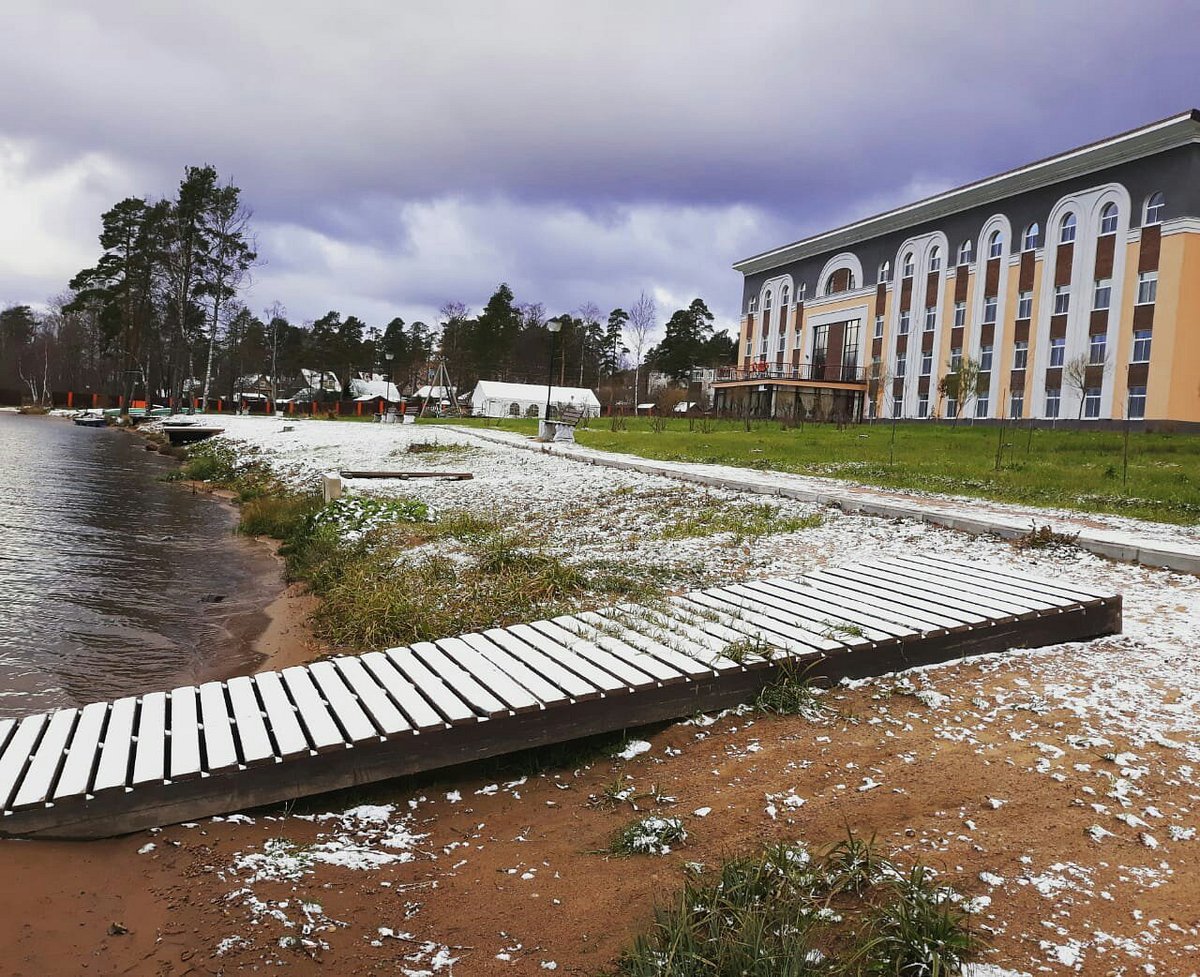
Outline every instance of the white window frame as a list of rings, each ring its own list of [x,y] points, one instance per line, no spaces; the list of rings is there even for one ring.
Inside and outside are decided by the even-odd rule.
[[[1137,300],[1135,304],[1140,305],[1152,305],[1156,303],[1156,299],[1158,279],[1158,271],[1140,272],[1138,277]]]
[[[960,246],[958,250],[958,266],[970,265],[973,257],[973,243],[971,239],[966,239]]]
[[[1086,389],[1084,393],[1083,416],[1086,419],[1098,419],[1100,416],[1102,392],[1100,387],[1091,387]]]
[[[879,266],[877,284],[885,284],[890,282],[891,270],[890,261],[886,260]]]
[[[966,316],[966,305],[965,301],[961,301],[955,303],[953,326],[955,328],[961,328],[965,326]]]
[[[935,330],[936,326],[937,310],[935,305],[925,307],[924,329],[927,333]]]
[[[1119,221],[1119,209],[1115,203],[1110,202],[1104,206],[1101,212],[1099,236],[1106,236],[1117,232]]]
[[[874,330],[873,339],[881,339],[884,333],[885,317],[882,313],[875,316]]]
[[[903,336],[909,334],[911,323],[911,314],[909,310],[900,311],[898,326],[898,334]]]
[[[1060,315],[1069,314],[1070,308],[1070,289],[1069,285],[1055,286],[1054,295],[1053,315]]]
[[[786,353],[786,333],[780,333],[777,346],[777,353]]]
[[[802,282],[799,286],[797,294],[797,301],[803,302],[806,298],[807,290],[807,282]]]
[[[951,348],[950,363],[950,373],[956,373],[961,369],[962,355],[962,347]]]
[[[931,272],[940,271],[941,267],[941,258],[940,247],[935,245],[930,252],[929,269]]]
[[[1038,222],[1034,222],[1025,229],[1022,241],[1022,248],[1023,252],[1034,251],[1037,247],[1040,234],[1040,226]]]
[[[1018,419],[1023,416],[1024,398],[1024,391],[1018,392],[1010,392],[1009,416],[1013,419]]]
[[[1021,370],[1026,370],[1028,362],[1028,343],[1024,341],[1017,341],[1014,343],[1013,362],[1012,368],[1014,371]]]
[[[902,278],[910,278],[914,276],[915,272],[915,256],[911,251],[904,255],[902,270]]]
[[[1130,363],[1149,363],[1152,349],[1152,330],[1148,329],[1134,330]]]
[[[894,365],[894,375],[896,379],[902,379],[906,377],[907,361],[907,356],[905,352],[897,352]]]
[[[1059,231],[1059,243],[1062,244],[1072,243],[1076,240],[1078,219],[1072,211],[1063,216],[1060,222]]]
[[[1107,355],[1107,335],[1104,333],[1096,333],[1089,336],[1088,351],[1088,366],[1094,366],[1104,365]]]
[[[1045,393],[1045,408],[1044,413],[1049,418],[1056,418],[1060,416],[1061,406],[1061,387],[1047,387]]]
[[[989,238],[988,247],[988,259],[998,258],[1003,256],[1003,235],[1001,231],[996,229]]]
[[[933,353],[931,349],[928,351],[922,351],[921,357],[920,376],[927,377],[932,375],[933,357]]]
[[[1165,206],[1165,197],[1162,191],[1156,191],[1147,198],[1144,212],[1143,227],[1162,223],[1162,212]]]
[[[993,345],[980,345],[979,370],[980,373],[990,373],[992,369],[994,361],[994,349]]]
[[[998,306],[998,296],[989,296],[984,298],[983,318],[982,322],[984,325],[995,324],[997,320]]]
[[[1033,295],[1032,291],[1021,291],[1018,296],[1017,319],[1030,319],[1032,314],[1032,307]]]
[[[919,418],[924,418],[928,417],[929,411],[929,394],[926,392],[918,395],[917,413]]]
[[[745,355],[748,359],[753,356],[753,343],[752,339],[746,339],[746,348]]]
[[[1065,364],[1065,358],[1066,342],[1065,337],[1051,337],[1049,343],[1049,355],[1048,362],[1050,368],[1062,368]]]
[[[1146,397],[1146,386],[1135,386],[1129,388],[1127,398],[1127,406],[1126,415],[1128,419],[1144,419],[1145,415]],[[1137,405],[1135,408],[1135,401]]]
[[[892,416],[899,417],[903,415],[903,397],[893,395],[893,412]]]
[[[1111,307],[1112,278],[1095,280],[1093,294],[1093,311],[1108,311]]]
[[[977,397],[976,402],[976,407],[975,416],[978,418],[984,418],[988,416],[989,410],[989,395],[985,394]]]

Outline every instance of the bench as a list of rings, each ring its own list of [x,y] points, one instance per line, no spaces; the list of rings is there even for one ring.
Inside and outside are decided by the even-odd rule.
[[[558,419],[545,419],[541,422],[539,436],[543,441],[564,442],[574,443],[574,429],[582,419],[586,416],[584,408],[574,405],[560,406]]]

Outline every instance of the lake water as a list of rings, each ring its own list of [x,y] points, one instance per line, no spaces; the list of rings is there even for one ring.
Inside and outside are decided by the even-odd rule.
[[[0,719],[250,671],[258,661],[251,646],[267,621],[261,609],[281,590],[279,567],[264,547],[233,536],[234,514],[218,500],[157,480],[176,463],[145,450],[143,440],[117,430],[78,428],[67,420],[0,413]]]

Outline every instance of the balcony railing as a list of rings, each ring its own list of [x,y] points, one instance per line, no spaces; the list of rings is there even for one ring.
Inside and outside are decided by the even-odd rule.
[[[865,383],[865,368],[853,363],[842,365],[818,364],[804,364],[799,366],[779,365],[765,361],[759,361],[748,367],[718,367],[715,382],[746,381],[756,381],[761,382],[783,380],[841,383]]]

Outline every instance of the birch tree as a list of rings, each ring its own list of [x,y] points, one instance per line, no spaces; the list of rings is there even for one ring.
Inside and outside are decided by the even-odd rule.
[[[635,413],[640,394],[640,372],[645,352],[649,346],[651,337],[657,324],[657,310],[655,300],[642,291],[637,301],[631,306],[628,320],[625,324],[625,329],[629,339],[629,348],[635,360],[634,405]]]

